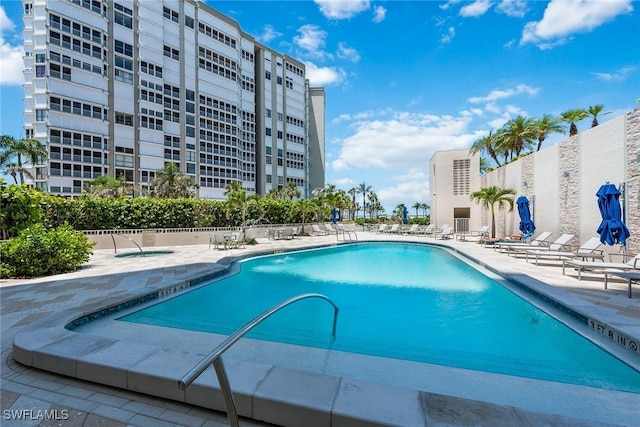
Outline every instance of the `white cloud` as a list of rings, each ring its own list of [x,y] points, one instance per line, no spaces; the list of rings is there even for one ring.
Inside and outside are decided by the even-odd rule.
[[[370,0],[313,0],[319,7],[321,12],[326,18],[339,20],[342,19],[348,19],[370,8]]]
[[[404,203],[409,210],[410,215],[415,216],[415,210],[410,207],[417,202],[424,203],[430,200],[428,168],[428,164],[424,167],[408,169],[405,173],[399,175],[394,178],[396,182],[392,185],[382,188],[378,190],[374,190],[382,204],[387,208],[387,214],[392,214],[391,210],[401,203]],[[422,214],[422,210],[419,210],[420,214]]]
[[[306,72],[307,77],[312,86],[325,86],[340,83],[346,80],[346,73],[342,68],[328,67],[319,67],[311,62],[305,62]]]
[[[463,0],[449,0],[449,1],[443,4],[439,5],[440,9],[444,10],[448,10],[450,7],[455,5],[461,2]]]
[[[443,34],[440,40],[442,44],[448,44],[452,40],[455,35],[455,27],[451,26],[445,34]]]
[[[24,81],[23,71],[24,67],[23,56],[24,52],[22,44],[15,46],[5,39],[5,34],[15,32],[15,24],[7,17],[4,7],[0,7],[0,71],[0,85],[6,86],[17,85],[22,85]]]
[[[381,6],[377,6],[373,8],[374,14],[374,18],[371,20],[375,23],[379,23],[383,21],[385,19],[387,10],[383,7]]]
[[[367,119],[355,124],[354,133],[343,140],[341,150],[336,159],[331,164],[332,168],[339,170],[351,167],[367,168],[398,169],[424,168],[435,151],[447,148],[451,149],[469,147],[476,136],[467,133],[467,127],[472,119],[470,115],[466,114],[457,117],[397,112],[390,118]]]
[[[473,97],[468,99],[469,102],[474,103],[480,103],[484,102],[489,103],[521,94],[527,94],[533,96],[539,92],[539,88],[533,88],[524,84],[520,84],[512,88],[491,91],[488,95],[480,97]]]
[[[567,38],[576,33],[588,32],[622,14],[629,13],[633,10],[632,0],[551,0],[547,6],[541,21],[527,23],[524,28],[520,44],[533,43],[537,45],[542,49],[547,49],[567,42]]]
[[[593,72],[592,74],[596,76],[599,80],[609,81],[624,80],[628,75],[636,70],[636,67],[632,66],[624,67],[613,73]]]
[[[353,62],[358,62],[361,58],[359,54],[356,49],[347,46],[341,41],[338,45],[338,49],[337,56],[342,59],[347,59]]]
[[[476,0],[472,3],[462,7],[459,12],[460,16],[467,17],[476,17],[484,15],[488,11],[492,4],[490,0]]]
[[[502,0],[496,7],[497,11],[505,14],[512,17],[516,17],[520,18],[524,16],[528,10],[528,6],[526,1],[522,0]]]
[[[325,45],[325,41],[327,33],[318,26],[313,24],[302,25],[297,31],[301,34],[294,37],[294,43],[301,48],[309,52],[315,52],[321,50]]]
[[[265,25],[262,34],[257,36],[256,39],[261,42],[263,43],[267,43],[278,37],[279,37],[283,34],[281,33],[276,31],[274,27],[270,25]]]

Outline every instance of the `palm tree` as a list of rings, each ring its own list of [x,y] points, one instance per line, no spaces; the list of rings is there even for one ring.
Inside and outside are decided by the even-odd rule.
[[[566,133],[566,128],[562,123],[562,119],[558,117],[554,117],[548,114],[544,114],[538,121],[537,119],[535,126],[537,135],[538,143],[536,151],[540,151],[543,142],[547,137],[549,135],[553,133]]]
[[[112,196],[119,197],[127,194],[126,179],[124,175],[120,175],[117,179],[107,175],[102,175],[93,180],[88,183],[90,195],[96,197],[107,197]]]
[[[283,189],[282,192],[283,195],[291,200],[295,198],[299,198],[300,197],[302,193],[301,192],[293,182],[289,182]]]
[[[174,163],[167,163],[164,169],[157,171],[156,176],[149,184],[152,196],[162,198],[189,198],[193,197],[198,186],[193,182],[191,178],[179,171],[178,166]]]
[[[423,205],[419,202],[417,202],[412,205],[412,208],[416,210],[416,216],[417,218],[419,214],[419,210],[422,206]]]
[[[597,118],[598,115],[604,115],[609,114],[612,112],[601,113],[604,108],[604,106],[600,104],[598,104],[594,106],[590,106],[587,110],[588,115],[589,115],[593,118],[592,121],[592,127],[596,127],[599,124]]]
[[[47,158],[47,151],[45,146],[38,140],[31,138],[27,138],[17,139],[8,135],[2,135],[0,138],[0,167],[4,173],[12,176],[17,185],[19,176],[21,184],[25,182],[25,175],[29,178],[34,179],[30,169],[27,165],[30,164],[32,167]]]
[[[524,149],[529,147],[536,136],[535,123],[535,119],[519,115],[514,119],[509,120],[503,127],[499,133],[498,138],[498,145],[509,151],[513,155],[519,156]]]
[[[350,218],[352,221],[355,220],[355,215],[357,207],[355,197],[357,193],[357,189],[356,188],[352,188],[347,192],[351,197],[351,201]]]
[[[370,192],[372,187],[371,186],[367,186],[365,182],[363,182],[359,184],[359,185],[356,189],[357,193],[361,193],[362,194],[363,202],[363,218],[366,223],[366,194]]]
[[[224,196],[228,196],[233,193],[242,191],[243,189],[241,182],[237,181],[232,181],[225,185],[224,190]]]
[[[488,135],[484,137],[480,138],[473,143],[469,151],[470,154],[473,155],[484,150],[489,154],[499,168],[501,165],[498,159],[496,150],[497,142],[496,135],[491,130]]]
[[[227,219],[230,219],[234,211],[239,210],[241,214],[241,224],[244,228],[246,224],[249,208],[254,205],[258,205],[257,201],[258,197],[257,195],[248,195],[247,190],[243,189],[242,190],[229,193],[227,198],[226,205],[227,209],[226,213]]]
[[[568,123],[570,127],[569,134],[571,136],[577,135],[578,131],[576,123],[588,117],[589,113],[583,109],[572,109],[561,113],[560,117],[562,121]]]
[[[422,203],[421,205],[421,209],[423,209],[424,215],[425,219],[427,215],[427,210],[431,209],[430,208],[430,206],[426,203]]]
[[[305,220],[307,215],[311,215],[308,217],[312,220],[316,219],[318,215],[318,205],[315,200],[311,199],[303,199],[297,201],[296,205],[300,212],[302,217],[302,230],[304,230],[305,224]]]
[[[471,193],[470,198],[479,203],[484,207],[490,209],[492,219],[491,232],[491,237],[495,239],[495,205],[497,202],[499,210],[504,207],[505,203],[509,205],[509,211],[513,210],[514,201],[512,197],[516,194],[516,190],[509,188],[500,188],[496,186],[491,186],[489,187],[485,187],[475,192]]]

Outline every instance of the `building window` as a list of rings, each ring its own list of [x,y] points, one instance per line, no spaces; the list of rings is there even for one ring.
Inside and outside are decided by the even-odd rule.
[[[271,118],[272,117],[272,113],[270,109],[266,109],[266,116],[267,118]]]
[[[271,128],[267,128],[265,129],[266,133],[267,136],[271,136],[272,132]]]
[[[194,29],[194,20],[193,18],[189,16],[185,16],[185,26],[189,27],[190,28]]]
[[[37,65],[36,68],[36,78],[41,78],[46,77],[46,66],[42,65]]]
[[[121,124],[129,126],[133,126],[133,115],[120,112],[115,112],[115,123],[117,124]]]
[[[40,109],[36,109],[36,121],[41,122],[43,122],[47,120],[47,110]]]
[[[268,80],[271,80],[271,73],[267,71],[265,74],[265,78]]]
[[[278,85],[282,85],[282,77],[278,76],[277,77],[277,83]]]

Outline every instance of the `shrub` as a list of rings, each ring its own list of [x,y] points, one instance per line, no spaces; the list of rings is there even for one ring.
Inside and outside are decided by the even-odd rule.
[[[7,239],[18,235],[21,230],[31,225],[42,221],[41,203],[44,197],[41,191],[29,188],[25,185],[7,185],[3,179],[0,179],[0,239]]]
[[[40,224],[35,224],[21,231],[18,236],[0,244],[0,277],[34,277],[45,276],[69,272],[79,269],[82,264],[88,262],[91,254],[93,245],[83,233],[75,231],[68,225],[64,225],[52,230],[47,230]]]

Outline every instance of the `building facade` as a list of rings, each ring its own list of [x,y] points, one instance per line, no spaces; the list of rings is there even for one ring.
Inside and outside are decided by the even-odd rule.
[[[456,232],[463,232],[477,230],[484,225],[491,225],[481,219],[481,207],[470,199],[470,194],[480,188],[480,159],[478,154],[470,154],[468,149],[461,150],[446,150],[435,152],[430,161],[429,170],[431,195],[430,210],[430,222],[438,227],[449,224]]]
[[[263,45],[242,31],[238,23],[198,0],[148,1],[116,0],[23,0],[25,64],[25,135],[39,140],[46,145],[50,157],[36,166],[35,185],[54,194],[69,196],[79,195],[89,182],[102,175],[125,178],[128,185],[145,190],[158,171],[171,161],[198,185],[200,198],[224,198],[224,187],[231,182],[238,182],[251,193],[264,194],[293,182],[304,196],[309,196],[312,189],[324,185],[324,139],[324,130],[316,127],[324,125],[324,90],[309,87],[304,64]]]
[[[515,189],[515,200],[522,194],[529,199],[531,212],[536,228],[536,235],[543,231],[552,231],[556,238],[565,232],[576,235],[574,245],[578,245],[597,235],[596,231],[602,220],[597,201],[596,193],[604,183],[614,184],[621,193],[620,198],[623,218],[631,234],[624,249],[617,245],[605,248],[612,253],[623,250],[632,255],[640,252],[640,109],[634,109],[597,126],[582,131],[557,144],[551,145],[498,168],[482,176],[478,175],[479,166],[472,166],[470,193],[491,186]],[[456,209],[467,206],[471,213],[470,221],[472,229],[491,222],[490,212],[464,196],[455,195],[456,163],[466,159],[476,163],[467,150],[438,151],[431,160],[430,180],[433,197],[431,203],[432,222],[438,225],[455,221]],[[496,209],[496,236],[502,236],[517,232],[520,220],[517,208],[512,211]]]

